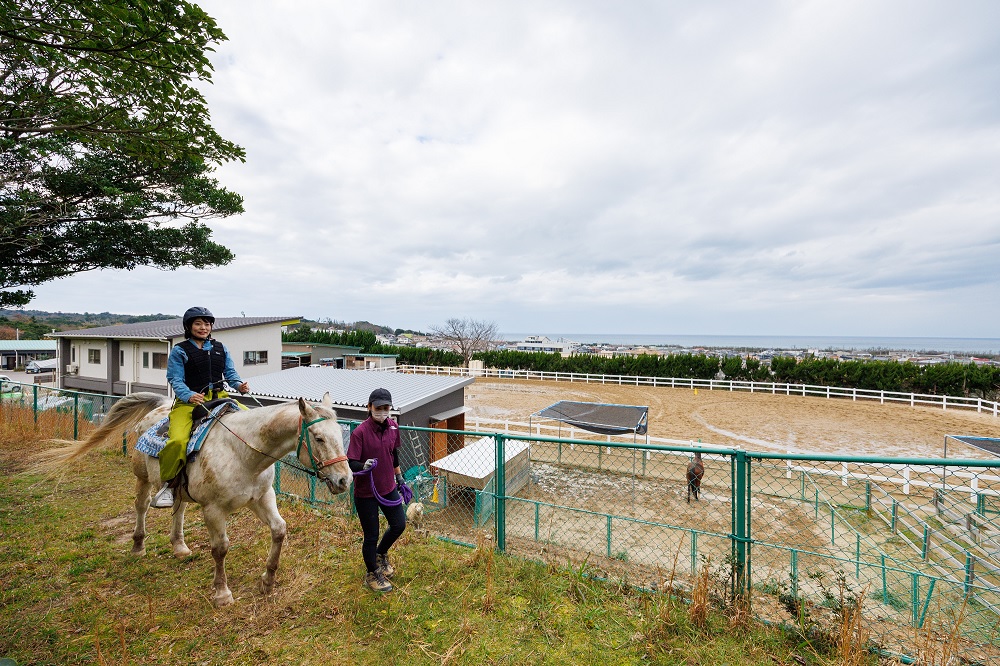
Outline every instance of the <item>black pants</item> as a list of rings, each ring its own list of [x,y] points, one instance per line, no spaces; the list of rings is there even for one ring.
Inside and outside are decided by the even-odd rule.
[[[363,532],[362,554],[368,572],[373,572],[377,569],[376,554],[385,554],[404,531],[406,526],[405,505],[401,504],[387,507],[379,504],[377,499],[354,497],[355,505]],[[379,518],[378,514],[380,507],[387,520],[388,527],[379,542]],[[398,490],[394,490],[383,497],[388,500],[396,500],[400,498]]]

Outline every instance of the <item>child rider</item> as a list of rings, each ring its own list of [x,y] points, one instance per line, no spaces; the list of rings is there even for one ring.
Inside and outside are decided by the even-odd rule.
[[[174,499],[170,484],[186,463],[186,450],[192,427],[194,409],[205,401],[228,397],[224,389],[224,380],[237,388],[240,393],[247,393],[250,387],[240,379],[228,350],[222,343],[210,338],[215,318],[206,307],[191,307],[182,316],[185,340],[172,348],[167,363],[167,379],[175,394],[175,399],[169,415],[168,440],[159,457],[160,475],[163,486],[153,499],[151,505],[156,508],[172,507]]]

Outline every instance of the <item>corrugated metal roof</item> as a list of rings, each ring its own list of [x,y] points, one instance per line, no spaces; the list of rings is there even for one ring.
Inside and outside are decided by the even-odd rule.
[[[0,351],[32,351],[36,350],[45,351],[55,351],[57,342],[53,340],[2,340],[0,343]]]
[[[366,406],[369,395],[375,388],[387,388],[393,396],[393,408],[402,412],[409,411],[474,382],[473,377],[451,377],[409,374],[381,371],[351,370],[323,367],[317,368],[300,367],[248,378],[252,394],[283,399],[294,399],[300,397],[313,401],[320,401],[325,392],[329,392],[334,404],[362,408]]]
[[[85,337],[118,338],[168,339],[184,337],[183,323],[181,318],[153,321],[59,332],[48,334],[48,337]],[[301,318],[295,317],[218,317],[213,326],[213,332],[274,323],[295,323]]]

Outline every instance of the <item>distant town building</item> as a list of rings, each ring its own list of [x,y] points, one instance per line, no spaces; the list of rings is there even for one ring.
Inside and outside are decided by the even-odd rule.
[[[579,344],[567,341],[553,341],[544,336],[528,336],[522,341],[514,343],[512,347],[508,347],[516,351],[531,352],[559,353],[563,355],[569,355]]]

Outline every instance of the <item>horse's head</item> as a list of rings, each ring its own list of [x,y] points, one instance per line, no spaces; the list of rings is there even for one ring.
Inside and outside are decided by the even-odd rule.
[[[297,453],[300,462],[309,469],[315,471],[318,477],[325,482],[332,493],[337,494],[346,491],[353,476],[347,461],[342,431],[332,404],[329,393],[323,395],[322,405],[308,405],[301,397],[298,401],[301,420]]]

